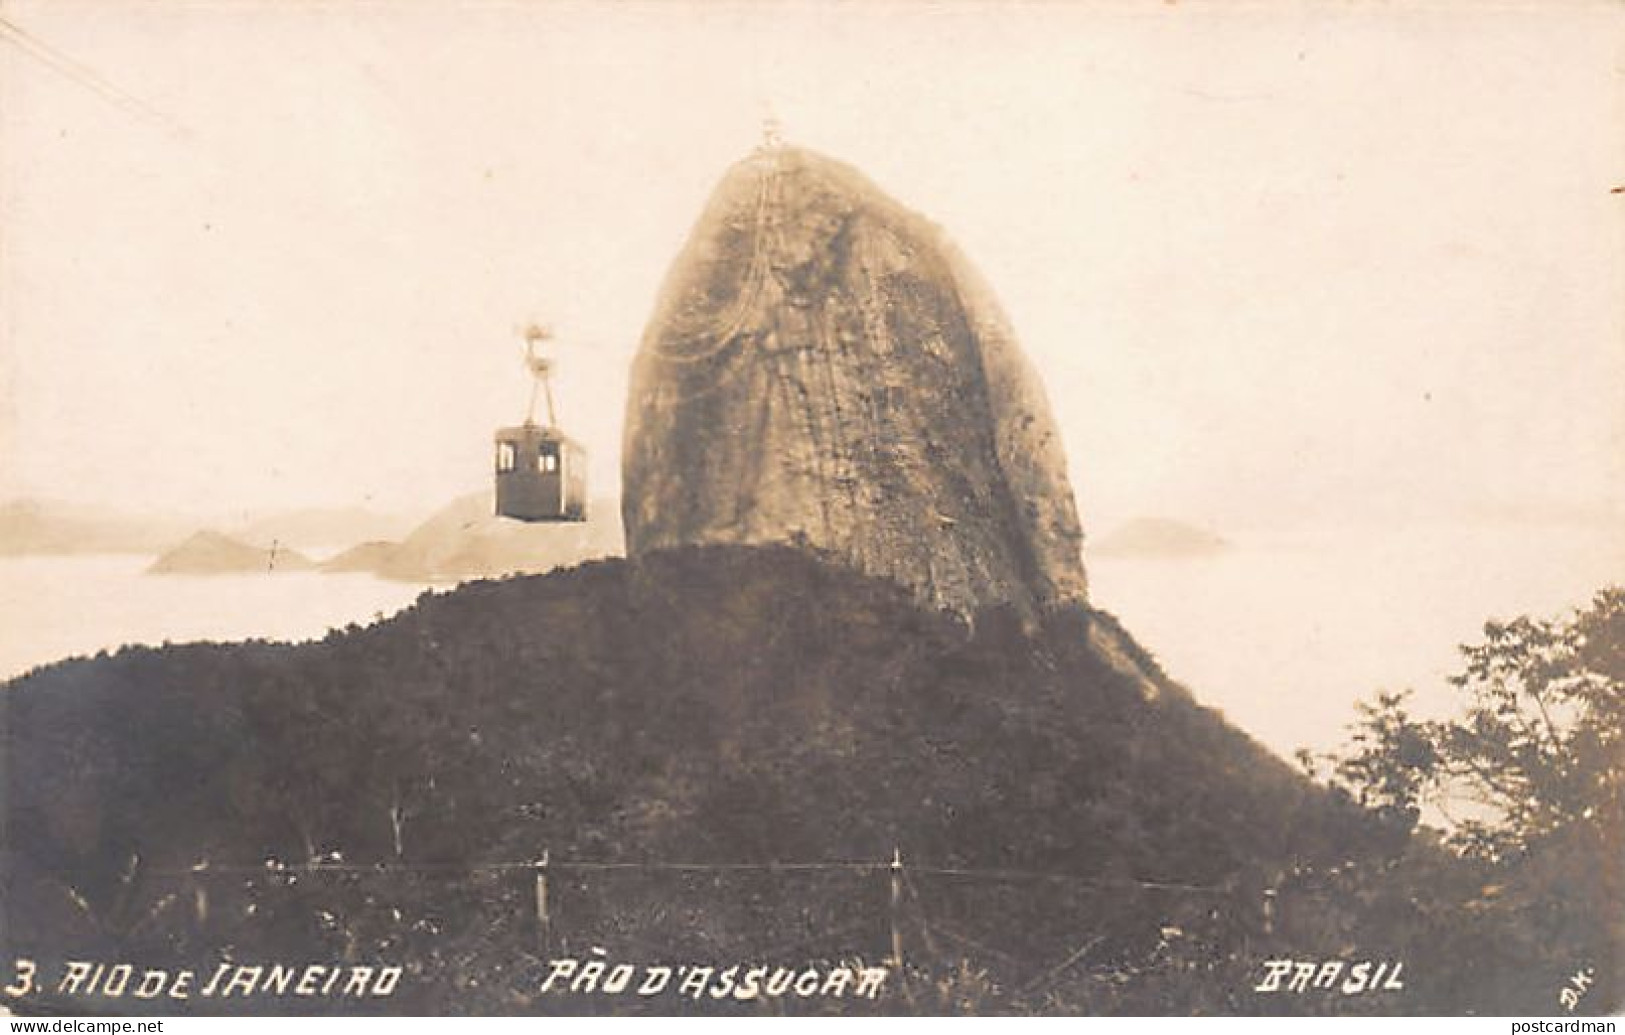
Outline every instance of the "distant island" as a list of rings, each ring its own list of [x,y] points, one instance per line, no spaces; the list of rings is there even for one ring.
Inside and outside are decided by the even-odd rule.
[[[28,497],[19,497],[0,504],[0,556],[116,554],[154,555],[168,552],[197,530],[208,529],[241,543],[266,549],[276,544],[304,549],[339,548],[370,540],[399,539],[413,528],[412,518],[372,511],[362,507],[308,507],[210,515],[165,513],[155,514],[110,505]]]
[[[1214,555],[1229,550],[1232,544],[1214,532],[1179,520],[1161,517],[1138,517],[1117,528],[1092,545],[1091,551],[1095,556],[1188,558]]]
[[[392,562],[400,550],[400,543],[386,540],[373,540],[353,546],[322,562],[318,569],[325,573],[341,574],[364,573],[379,573]]]
[[[489,489],[460,496],[399,538],[366,537],[318,562],[288,543],[303,545],[307,541],[293,534],[266,539],[267,532],[280,528],[287,533],[325,531],[348,526],[363,532],[376,528],[381,518],[363,511],[290,511],[281,518],[262,518],[243,531],[202,530],[163,551],[147,570],[149,574],[227,575],[311,571],[333,574],[367,574],[403,581],[432,581],[542,573],[558,567],[624,554],[618,500],[603,498],[592,503],[587,521],[530,524],[496,516]]]
[[[590,560],[622,555],[624,550],[618,501],[609,498],[592,501],[584,522],[526,523],[495,515],[491,490],[482,490],[457,498],[417,526],[400,541],[368,540],[341,552],[321,565],[321,571],[332,573],[369,573],[396,580],[425,581],[540,573]]]
[[[303,549],[340,548],[367,541],[397,539],[409,532],[413,525],[411,517],[375,511],[361,506],[305,507],[244,514],[239,522],[226,528],[227,534],[253,544],[267,546],[273,542],[296,545]]]
[[[611,497],[593,500],[586,521],[530,524],[496,516],[490,489],[459,496],[422,521],[359,507],[310,507],[209,517],[141,514],[109,506],[27,498],[0,503],[0,557],[118,554],[153,556],[148,574],[223,575],[296,572],[363,574],[404,581],[434,581],[540,573],[589,560],[624,555],[619,501]]]
[[[313,570],[316,566],[312,560],[293,549],[275,546],[262,548],[216,532],[202,531],[194,534],[178,545],[160,555],[147,569],[148,574],[171,575],[209,575],[298,572]]]

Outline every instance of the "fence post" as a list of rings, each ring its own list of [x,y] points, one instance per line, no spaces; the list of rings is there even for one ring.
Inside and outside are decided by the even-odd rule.
[[[550,947],[551,939],[551,928],[548,895],[548,881],[549,851],[545,849],[540,858],[534,864],[534,885],[535,907],[540,943],[544,951]]]
[[[890,881],[890,904],[889,909],[891,954],[890,963],[900,971],[903,965],[903,954],[899,915],[901,904],[903,865],[899,848],[894,845],[894,854],[889,865]]]
[[[195,927],[200,933],[206,928],[209,914],[209,900],[208,889],[203,874],[209,864],[206,859],[191,867]]]

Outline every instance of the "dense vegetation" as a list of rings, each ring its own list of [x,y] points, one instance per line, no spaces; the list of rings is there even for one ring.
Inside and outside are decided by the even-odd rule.
[[[1507,920],[1510,953],[1535,962],[1543,976],[1567,962],[1570,972],[1552,998],[1555,1005],[1572,1010],[1590,995],[1618,1007],[1625,979],[1625,724],[1625,588],[1599,590],[1589,606],[1561,618],[1522,617],[1485,623],[1483,642],[1461,646],[1463,669],[1449,680],[1460,696],[1460,711],[1452,717],[1426,722],[1408,713],[1408,692],[1382,693],[1361,705],[1346,749],[1321,758],[1305,755],[1299,759],[1313,777],[1326,765],[1325,781],[1338,793],[1357,802],[1399,837],[1414,835],[1425,809],[1432,809],[1445,845],[1466,863],[1457,873],[1478,873],[1484,885],[1469,906]]]
[[[1088,628],[1111,617],[1079,609],[1056,612],[1035,630],[997,611],[966,625],[916,608],[903,590],[789,549],[707,548],[590,564],[545,576],[476,583],[428,596],[394,619],[297,646],[258,643],[135,648],[38,670],[0,692],[4,744],[4,957],[121,959],[207,968],[216,960],[407,962],[410,971],[388,1009],[424,1012],[573,1011],[609,1008],[616,1000],[538,995],[548,955],[604,947],[613,959],[784,962],[885,955],[894,917],[910,969],[875,1009],[1118,1012],[1551,1012],[1576,942],[1564,929],[1533,945],[1487,887],[1492,861],[1463,861],[1340,788],[1316,787],[1151,669],[1154,696],[1088,646]],[[1254,995],[1264,959],[1404,959],[1405,993]],[[569,863],[797,864],[874,861],[874,869],[570,869]],[[519,865],[546,853],[554,861],[550,929],[536,921],[532,872]],[[892,906],[885,863],[901,849],[906,893]]]

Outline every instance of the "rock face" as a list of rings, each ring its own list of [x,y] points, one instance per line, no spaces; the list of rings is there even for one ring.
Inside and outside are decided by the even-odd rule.
[[[936,225],[901,206],[849,166],[797,148],[762,149],[728,170],[668,275],[633,368],[623,458],[623,518],[629,555],[688,544],[792,542],[828,551],[869,574],[886,575],[912,588],[922,602],[968,615],[987,606],[1010,605],[1023,615],[1086,598],[1080,530],[1060,439],[1041,388],[990,291]]]

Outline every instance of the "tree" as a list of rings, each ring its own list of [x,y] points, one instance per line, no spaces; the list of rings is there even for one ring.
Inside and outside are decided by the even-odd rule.
[[[1516,858],[1556,839],[1568,844],[1576,838],[1619,846],[1625,802],[1625,587],[1599,590],[1589,607],[1552,621],[1526,617],[1486,623],[1483,642],[1461,647],[1465,667],[1449,681],[1466,696],[1464,712],[1453,721],[1416,721],[1405,710],[1406,694],[1379,694],[1374,703],[1362,703],[1348,751],[1331,757],[1330,782],[1387,820],[1409,831],[1428,803],[1448,819],[1447,841],[1464,854],[1494,861]]]
[[[1359,719],[1352,727],[1348,748],[1340,755],[1325,756],[1333,765],[1326,780],[1372,813],[1393,836],[1396,847],[1401,847],[1421,818],[1421,805],[1438,770],[1439,759],[1430,725],[1412,719],[1405,707],[1410,691],[1395,693],[1379,692],[1373,702],[1356,702]],[[1305,749],[1298,753],[1298,761],[1312,777],[1320,777],[1315,757]]]

